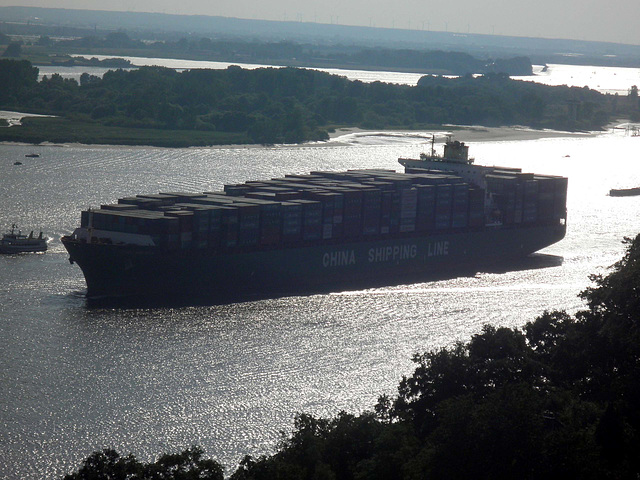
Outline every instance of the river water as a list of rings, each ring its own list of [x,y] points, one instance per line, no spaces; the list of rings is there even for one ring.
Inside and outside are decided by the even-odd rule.
[[[578,292],[589,284],[588,274],[603,272],[623,254],[622,238],[640,232],[640,199],[607,197],[609,188],[640,185],[637,158],[640,139],[614,130],[605,134],[521,141],[473,142],[470,147],[478,163],[521,167],[528,171],[569,176],[568,236],[521,270],[369,290],[259,301],[228,305],[147,309],[91,309],[83,297],[84,283],[79,267],[69,264],[59,238],[79,224],[79,210],[132,194],[165,190],[205,191],[219,188],[224,184],[313,170],[375,167],[400,169],[396,158],[419,155],[428,136],[351,134],[340,138],[342,144],[263,148],[206,148],[172,149],[111,147],[0,145],[0,226],[17,222],[25,228],[43,229],[52,239],[47,254],[0,257],[0,355],[2,382],[0,409],[0,478],[53,478],[71,470],[92,451],[109,445],[143,459],[197,444],[232,470],[242,455],[267,453],[275,447],[279,430],[290,430],[295,411],[329,416],[343,410],[356,413],[372,407],[380,393],[393,394],[402,375],[412,372],[411,355],[467,339],[485,324],[520,327],[546,309],[580,309]],[[41,158],[24,158],[35,150]]]
[[[372,408],[380,394],[394,394],[401,376],[412,373],[411,355],[468,339],[486,324],[520,327],[547,309],[566,309],[572,313],[583,306],[576,295],[589,284],[590,273],[603,273],[623,254],[622,238],[640,232],[640,198],[613,198],[606,195],[610,188],[640,185],[638,162],[640,139],[617,129],[605,133],[526,140],[471,142],[471,153],[479,164],[513,166],[529,171],[569,176],[568,237],[514,270],[409,285],[222,305],[166,308],[90,308],[83,296],[85,286],[79,267],[70,264],[59,238],[79,225],[80,210],[138,193],[215,190],[226,184],[322,169],[399,168],[397,157],[417,157],[431,133],[351,133],[332,143],[285,147],[160,149],[137,147],[0,145],[0,224],[4,230],[15,222],[25,229],[42,229],[51,239],[47,254],[0,256],[0,478],[17,479],[57,478],[75,469],[89,453],[108,446],[146,461],[197,444],[232,472],[245,454],[257,455],[273,451],[281,431],[290,431],[296,411],[329,417],[343,409],[354,414]],[[35,151],[40,158],[24,158]]]
[[[587,86],[603,93],[626,95],[632,85],[640,86],[640,68],[610,67],[583,65],[550,64],[545,66],[541,65],[533,65],[533,74],[529,76],[516,76],[511,78],[556,86],[563,85],[581,87]],[[265,65],[162,58],[152,58],[123,56],[118,58],[129,60],[135,66],[162,66],[179,70],[190,69],[224,69],[231,65],[237,65],[247,69],[263,68]],[[332,74],[341,75],[351,80],[359,80],[367,83],[376,81],[416,86],[418,80],[425,74],[412,72],[398,72],[326,68],[319,69]],[[82,73],[87,73],[101,77],[110,69],[102,67],[79,67],[39,66],[40,78],[46,75],[58,74],[64,77],[79,80]],[[85,54],[80,56],[87,58],[95,57],[102,60],[113,56]]]

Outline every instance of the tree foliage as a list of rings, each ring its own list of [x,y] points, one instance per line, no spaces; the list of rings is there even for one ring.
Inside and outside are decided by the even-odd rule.
[[[7,79],[10,88],[0,93],[0,108],[70,117],[80,115],[100,125],[133,128],[241,133],[254,143],[291,143],[328,139],[327,129],[334,125],[360,126],[367,128],[415,128],[419,126],[448,124],[497,126],[514,124],[574,130],[599,128],[608,121],[608,98],[592,90],[566,87],[554,87],[512,80],[502,74],[489,74],[477,78],[469,75],[457,78],[423,76],[417,87],[376,82],[365,83],[315,70],[291,68],[264,68],[248,70],[235,66],[222,70],[176,70],[158,67],[110,70],[101,78],[83,74],[79,83],[55,74],[38,82],[27,72],[33,67],[23,62],[4,60],[0,64],[0,77]],[[127,40],[114,33],[112,41],[116,43]]]
[[[27,92],[37,85],[38,75],[39,71],[27,61],[22,61],[6,59],[0,59],[0,84],[3,88],[0,88],[0,104],[21,103],[25,97]]]
[[[18,58],[21,56],[22,52],[22,44],[19,42],[11,42],[7,47],[1,56],[5,57],[9,57]]]
[[[220,464],[212,460],[202,458],[203,452],[199,447],[193,447],[177,454],[166,454],[162,456],[155,462],[145,464],[140,462],[132,455],[121,457],[114,449],[107,449],[91,454],[84,462],[77,472],[65,476],[63,480],[223,480],[223,470]]]

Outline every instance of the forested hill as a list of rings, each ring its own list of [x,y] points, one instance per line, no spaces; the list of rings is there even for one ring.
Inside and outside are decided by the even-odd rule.
[[[21,128],[0,128],[0,140],[35,142],[41,141],[176,146],[230,143],[290,143],[327,139],[327,129],[337,126],[357,126],[369,129],[401,128],[414,129],[445,124],[496,126],[513,125],[570,130],[591,130],[603,127],[613,115],[629,114],[629,105],[616,96],[607,96],[586,88],[553,87],[513,80],[502,74],[448,78],[426,76],[415,86],[360,82],[314,70],[290,68],[266,68],[247,70],[234,66],[221,70],[187,70],[182,72],[158,67],[109,71],[101,78],[84,74],[79,83],[56,75],[38,81],[38,70],[26,61],[0,59],[0,109],[59,116],[55,119],[30,119]],[[637,115],[637,97],[633,106]]]
[[[196,38],[147,42],[129,37],[127,33],[119,31],[110,33],[102,37],[93,35],[79,38],[54,40],[46,36],[41,36],[34,46],[25,46],[25,53],[42,51],[67,52],[101,52],[126,51],[130,56],[188,58],[193,59],[289,66],[377,69],[453,75],[496,73],[506,73],[510,75],[532,75],[532,65],[530,59],[525,56],[480,59],[464,52],[399,48],[366,47],[301,43],[290,41],[265,42],[256,40]]]

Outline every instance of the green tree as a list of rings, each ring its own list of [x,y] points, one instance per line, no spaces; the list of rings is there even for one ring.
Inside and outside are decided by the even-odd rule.
[[[144,466],[131,455],[122,458],[114,449],[105,449],[101,451],[92,453],[83,463],[83,464],[77,472],[65,476],[63,480],[98,480],[102,479],[117,480],[128,480],[134,478],[138,478]]]
[[[100,452],[95,452],[87,458],[77,472],[65,476],[63,480],[186,480],[224,480],[223,469],[219,462],[209,459],[203,459],[203,450],[198,447],[192,447],[177,454],[164,454],[155,462],[144,464],[140,462],[132,455],[121,457],[114,449],[105,449]]]
[[[18,58],[21,56],[22,52],[22,43],[20,42],[11,42],[7,47],[2,55],[2,57]]]
[[[39,72],[37,68],[33,67],[28,61],[20,60],[0,59],[0,85],[3,85],[0,89],[0,102],[6,102],[13,97],[16,102],[19,94],[25,94],[36,86]]]

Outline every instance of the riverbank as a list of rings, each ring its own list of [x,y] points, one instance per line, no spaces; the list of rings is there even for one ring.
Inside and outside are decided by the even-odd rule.
[[[248,136],[244,133],[195,130],[173,130],[154,128],[136,128],[125,126],[108,126],[79,117],[75,118],[37,116],[30,114],[24,114],[16,124],[14,116],[10,125],[0,129],[0,142],[20,143],[33,145],[48,144],[68,144],[75,143],[89,145],[149,146],[173,148],[181,148],[195,146],[203,147],[214,145],[248,144],[249,140]]]
[[[264,147],[260,145],[239,141],[235,143],[224,143],[225,138],[219,137],[215,145],[207,144],[212,138],[212,132],[186,131],[177,131],[180,135],[174,136],[175,131],[142,129],[147,135],[132,135],[132,129],[126,129],[111,127],[113,135],[105,135],[107,128],[103,127],[100,134],[93,132],[95,141],[85,143],[77,137],[66,140],[64,136],[53,135],[47,139],[42,130],[34,131],[35,137],[27,134],[8,135],[9,132],[22,133],[22,129],[29,130],[31,118],[37,122],[32,127],[42,125],[39,121],[49,116],[9,111],[0,111],[0,119],[6,119],[10,128],[6,127],[0,133],[0,143],[41,144],[63,144],[127,146],[154,146],[170,148],[200,147],[223,148],[241,148]],[[534,129],[522,126],[487,127],[482,126],[446,125],[440,127],[436,126],[422,130],[404,130],[400,129],[378,130],[368,130],[356,127],[348,127],[338,128],[330,132],[328,141],[310,142],[306,144],[333,146],[352,144],[355,136],[388,138],[392,136],[410,141],[414,139],[421,142],[435,135],[437,142],[442,142],[448,134],[464,142],[483,141],[507,141],[530,140],[542,138],[573,137],[589,137],[599,132],[573,132],[545,129]],[[242,136],[225,134],[229,140],[242,140]],[[61,127],[69,127],[68,120],[60,119]],[[65,128],[66,132],[73,131],[77,134],[77,129]],[[285,146],[296,146],[300,144],[289,144]],[[145,139],[152,142],[146,144]]]
[[[423,131],[401,130],[393,130],[371,131],[358,128],[341,128],[331,132],[329,141],[324,143],[328,145],[343,145],[347,143],[342,139],[355,136],[377,136],[386,137],[393,135],[423,139],[432,135],[436,135],[436,142],[442,142],[449,135],[465,142],[482,141],[508,141],[531,140],[543,138],[574,137],[590,137],[600,132],[573,132],[545,129],[535,129],[519,126],[488,127],[478,126],[453,126],[449,125],[432,130]]]

